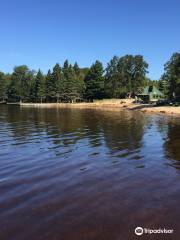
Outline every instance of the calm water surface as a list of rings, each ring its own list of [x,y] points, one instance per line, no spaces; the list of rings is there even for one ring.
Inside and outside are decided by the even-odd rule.
[[[146,236],[142,239],[180,239],[180,117],[151,116],[140,113],[124,111],[86,110],[44,109],[22,108],[14,106],[0,106],[0,240],[112,240],[127,240],[136,239],[134,229],[138,226],[150,228],[167,228],[174,229],[174,234],[170,236]]]

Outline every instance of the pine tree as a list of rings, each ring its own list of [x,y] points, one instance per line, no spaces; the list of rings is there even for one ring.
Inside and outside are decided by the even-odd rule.
[[[119,90],[120,85],[119,81],[118,72],[118,64],[119,58],[116,56],[114,56],[107,65],[105,79],[105,93],[108,98],[114,98],[118,97],[117,94],[117,93]]]
[[[73,67],[73,68],[75,75],[75,80],[77,95],[77,100],[79,97],[79,100],[82,100],[84,95],[85,89],[85,84],[84,79],[87,73],[87,70],[83,69],[80,69],[77,63],[75,63]]]
[[[85,76],[85,81],[86,87],[85,96],[88,100],[93,101],[93,99],[102,99],[104,96],[104,85],[103,68],[102,63],[98,61],[96,61],[95,64],[93,64],[88,72],[86,78]]]
[[[54,80],[52,77],[52,74],[49,69],[47,76],[46,77],[46,97],[48,102],[54,102],[56,99],[56,88]]]
[[[46,101],[49,102],[51,98],[50,94],[51,90],[51,70],[49,69],[45,79],[45,89]]]
[[[61,68],[59,64],[56,64],[53,69],[53,71],[51,75],[51,80],[54,85],[54,95],[56,99],[57,102],[59,102],[59,98],[61,97],[63,90],[62,81],[62,77]]]
[[[80,74],[80,69],[77,63],[76,61],[73,67],[75,73],[78,77]]]
[[[165,65],[165,69],[164,78],[167,80],[168,84],[168,94],[169,98],[176,98],[180,99],[180,54],[179,52],[175,52],[170,59]]]
[[[63,91],[62,92],[62,100],[66,102],[70,101],[69,94],[70,84],[71,84],[69,80],[70,65],[69,64],[68,60],[65,60],[64,64],[63,65],[62,74],[63,72],[62,87]]]
[[[77,100],[75,99],[79,99],[83,97],[83,93],[85,88],[84,79],[85,74],[84,73],[79,67],[77,63],[73,64],[75,65],[73,66],[70,64],[69,64],[68,60],[65,60],[62,70],[62,77],[60,87],[61,85],[61,99],[66,102],[73,102]]]
[[[34,88],[34,92],[36,101],[39,102],[39,100],[42,104],[42,102],[45,97],[45,82],[44,77],[41,71],[39,70],[35,79]]]
[[[5,80],[5,76],[4,73],[0,72],[0,100],[2,100],[4,102],[7,96],[6,94],[7,92],[7,85]]]
[[[68,75],[68,93],[70,102],[72,102],[76,100],[76,98],[77,98],[81,97],[79,95],[79,75],[78,71],[75,71],[73,67],[72,66],[72,65],[69,66]]]

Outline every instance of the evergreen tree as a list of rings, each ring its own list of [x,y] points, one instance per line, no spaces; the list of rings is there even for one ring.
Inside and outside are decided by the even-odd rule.
[[[61,76],[61,69],[59,65],[60,64],[56,64],[53,69],[53,70],[52,74],[50,70],[49,70],[47,75],[46,78],[46,95],[47,101],[53,102],[54,101],[59,101],[60,94],[62,90],[61,89],[62,87],[60,86]]]
[[[85,84],[84,79],[87,73],[87,70],[85,69],[80,69],[77,63],[75,63],[73,67],[75,75],[75,82],[76,86],[77,98],[82,99],[84,94],[85,88]]]
[[[105,96],[109,98],[119,98],[127,96],[127,93],[132,94],[138,93],[142,87],[146,84],[147,80],[146,76],[148,65],[141,55],[127,55],[119,58],[115,56],[107,65],[105,77],[102,64],[98,60],[89,68],[80,68],[76,62],[73,66],[66,59],[61,70],[59,63],[55,65],[52,72],[49,70],[46,76],[45,80],[40,69],[35,77],[34,71],[30,71],[26,65],[15,67],[13,73],[10,75],[4,75],[7,80],[10,78],[10,84],[8,84],[8,99],[14,101],[40,101],[42,102],[45,97],[47,102],[59,102],[60,100],[66,102],[73,102],[85,98],[89,100],[97,99],[101,99]],[[170,77],[170,66],[166,71],[166,79],[168,79],[168,86],[172,86],[172,79],[170,84],[169,75]],[[4,82],[0,79],[1,84],[0,88],[0,98],[4,89]],[[177,93],[178,86],[176,83],[176,95]]]
[[[104,96],[104,84],[103,67],[101,62],[97,61],[91,66],[91,67],[87,74],[85,78],[85,83],[86,87],[85,96],[88,100],[93,101],[93,99],[102,99]]]
[[[51,75],[52,83],[53,83],[55,88],[54,93],[55,97],[57,102],[59,102],[59,98],[61,97],[63,90],[62,81],[62,77],[61,68],[59,64],[56,64],[53,69],[53,71]]]
[[[75,99],[79,97],[78,88],[78,72],[79,70],[77,65],[76,68],[76,73],[75,71],[71,64],[70,65],[67,59],[64,63],[63,68],[63,100],[67,102],[71,102],[75,101]]]
[[[175,97],[178,98],[180,98],[180,53],[176,52],[178,53],[174,53],[170,59],[165,65],[165,69],[164,78],[166,79],[168,87],[168,95],[171,99]]]
[[[29,97],[30,101],[32,102],[36,102],[37,101],[36,97],[35,86],[35,81],[36,77],[34,77],[31,82],[30,90]]]
[[[34,84],[34,91],[35,99],[38,103],[40,100],[41,104],[42,102],[45,97],[45,80],[43,75],[41,71],[39,70],[36,76]]]
[[[62,87],[63,91],[62,92],[62,97],[63,101],[68,102],[70,100],[69,96],[69,92],[71,87],[71,83],[69,77],[70,79],[69,75],[70,71],[70,66],[68,60],[64,60],[66,61],[64,62],[62,72],[63,72]]]
[[[117,98],[119,96],[118,93],[121,90],[118,88],[121,88],[119,77],[118,70],[118,66],[119,58],[116,56],[114,56],[107,65],[105,79],[105,93],[106,97],[111,98]]]
[[[0,101],[3,101],[4,102],[7,96],[7,84],[5,80],[5,76],[4,73],[0,72]]]
[[[158,83],[159,87],[159,90],[163,92],[164,96],[168,97],[169,90],[168,92],[169,88],[169,83],[166,75],[164,74],[163,74],[160,79]]]
[[[46,100],[47,102],[50,101],[50,95],[51,81],[51,70],[49,69],[45,79],[45,90]]]
[[[78,77],[80,74],[80,69],[77,63],[76,61],[73,67],[75,73]]]

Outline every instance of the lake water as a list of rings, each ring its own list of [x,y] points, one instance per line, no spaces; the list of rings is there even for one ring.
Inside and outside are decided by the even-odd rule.
[[[174,234],[151,236],[146,235],[147,239],[180,239],[180,127],[180,117],[166,117],[162,115],[146,115],[140,112],[124,111],[61,109],[45,109],[23,108],[15,106],[4,106],[0,105],[0,240],[112,240],[126,240],[137,239],[134,230],[137,226],[156,229],[161,228],[174,229]]]

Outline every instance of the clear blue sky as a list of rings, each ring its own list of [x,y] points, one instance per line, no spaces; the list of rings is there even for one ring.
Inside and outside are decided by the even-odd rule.
[[[97,59],[101,60],[104,65],[108,62],[113,55],[121,56],[125,54],[140,54],[144,55],[145,59],[149,64],[149,76],[154,79],[158,79],[163,71],[163,65],[169,58],[173,52],[180,50],[180,0],[68,0],[64,1],[58,0],[1,0],[0,29],[0,70],[10,73],[15,65],[25,64],[34,69],[40,68],[45,72],[57,62],[61,64],[67,58],[73,62],[77,61],[81,67],[88,66]]]

